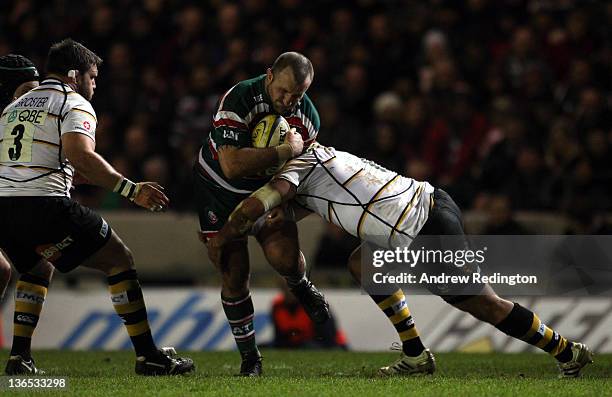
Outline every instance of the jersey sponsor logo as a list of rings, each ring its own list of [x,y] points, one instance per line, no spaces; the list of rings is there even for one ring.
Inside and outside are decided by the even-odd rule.
[[[18,102],[15,106],[16,107],[37,107],[39,108],[44,106],[50,97],[46,96],[44,97],[34,97],[24,98]]]
[[[91,125],[88,121],[84,121],[83,124],[84,129],[88,131],[90,130],[91,126]]]
[[[38,304],[43,304],[45,299],[43,296],[37,294],[31,293],[26,292],[21,290],[17,290],[15,296],[15,300],[18,301],[27,303]]]
[[[264,101],[263,96],[263,94],[261,94],[254,96],[253,99],[255,102],[262,102]]]
[[[47,260],[52,261],[58,259],[61,255],[61,251],[72,244],[74,242],[73,237],[69,236],[60,242],[56,244],[51,244],[43,245],[36,247],[35,251],[41,256]]]
[[[209,220],[212,224],[216,224],[218,222],[218,218],[216,214],[212,211],[210,209],[207,213],[208,218]]]
[[[18,113],[18,120],[21,122],[28,122],[39,125],[43,124],[46,118],[46,111],[42,110],[31,110],[23,110]]]
[[[223,138],[230,139],[237,141],[238,141],[238,136],[236,132],[231,130],[224,129],[222,134]]]
[[[18,113],[17,110],[14,110],[9,114],[8,119],[8,123],[12,123],[17,117]]]

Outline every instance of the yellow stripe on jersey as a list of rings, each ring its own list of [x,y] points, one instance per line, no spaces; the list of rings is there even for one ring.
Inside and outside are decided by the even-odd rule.
[[[96,117],[92,114],[82,109],[74,108],[73,108],[68,112],[72,111],[76,111],[84,113],[88,115],[97,123],[97,121]]]
[[[419,199],[423,190],[424,184],[423,184],[414,192],[413,196],[402,212],[400,216],[395,224],[393,229],[391,232],[389,239],[391,239],[394,235],[397,229],[401,224],[407,215],[414,206],[417,200],[418,197]]]
[[[332,157],[320,163],[323,165],[336,158],[336,156],[335,156],[333,157]]]
[[[358,223],[357,234],[358,238],[362,239],[361,233],[361,229],[366,218],[368,214],[369,209],[384,191],[384,190],[400,177],[397,173],[394,178],[391,179],[381,187],[379,191],[371,198],[369,203],[363,212],[360,218]]]
[[[347,187],[354,179],[356,177],[364,171],[364,169],[362,168],[346,180],[342,185],[343,187]]]

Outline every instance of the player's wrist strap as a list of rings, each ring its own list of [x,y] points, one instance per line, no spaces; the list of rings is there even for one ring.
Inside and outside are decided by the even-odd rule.
[[[134,199],[138,191],[138,187],[137,184],[124,177],[118,181],[114,189],[113,188],[113,192],[118,193],[122,196],[132,200]]]
[[[277,151],[279,162],[283,162],[287,161],[292,158],[293,158],[293,151],[291,145],[287,143],[285,143],[275,147]]]

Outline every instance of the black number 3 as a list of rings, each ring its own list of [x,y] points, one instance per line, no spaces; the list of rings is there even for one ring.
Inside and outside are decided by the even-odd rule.
[[[23,124],[17,124],[10,134],[15,136],[14,143],[13,141],[14,148],[10,148],[8,152],[9,156],[12,161],[15,161],[19,159],[21,155],[21,151],[22,147],[21,140],[25,131],[25,128]]]

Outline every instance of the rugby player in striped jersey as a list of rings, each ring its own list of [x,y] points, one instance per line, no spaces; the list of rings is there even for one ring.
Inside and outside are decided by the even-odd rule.
[[[136,354],[135,373],[143,375],[172,375],[190,372],[195,368],[192,359],[177,357],[173,348],[157,348],[151,333],[146,307],[130,251],[102,217],[90,209],[77,203],[69,197],[76,170],[93,184],[109,189],[152,211],[162,211],[170,202],[157,183],[147,182],[134,183],[119,173],[95,151],[97,118],[90,101],[94,94],[101,58],[81,44],[68,38],[51,46],[47,60],[47,76],[39,85],[10,103],[2,112],[0,120],[0,217],[3,223],[0,229],[0,247],[22,275],[16,286],[16,308],[13,325],[15,334],[29,340],[37,324],[48,286],[44,277],[33,277],[50,264],[62,272],[68,272],[79,266],[94,268],[106,274],[113,307],[124,323]],[[28,348],[9,357],[6,369],[7,374],[36,373]]]
[[[15,54],[9,54],[0,57],[0,111],[3,111],[8,104],[39,84],[39,73],[33,62],[23,56]],[[0,301],[3,299],[6,288],[10,280],[11,274],[11,268],[10,264],[0,250]]]
[[[264,75],[240,82],[224,93],[220,99],[213,117],[211,130],[204,141],[195,166],[195,194],[201,230],[200,236],[204,241],[218,233],[238,203],[271,179],[263,171],[301,154],[304,146],[313,142],[319,130],[319,114],[306,92],[313,80],[314,72],[311,62],[304,55],[294,52],[287,52],[280,55]],[[246,237],[232,240],[224,249],[223,260],[218,266],[222,275],[221,301],[242,359],[240,374],[246,376],[259,376],[262,370],[261,357],[255,341],[254,310],[248,283],[250,271]],[[302,304],[312,320],[320,324],[329,318],[328,306],[323,296],[306,277],[304,258],[299,249],[295,222],[287,220],[276,230],[262,228],[256,236],[270,264],[285,278],[290,289]],[[251,130],[261,118],[271,113],[284,116],[292,128],[285,142],[279,146],[267,148],[252,148]]]
[[[0,109],[4,110],[6,106],[32,89],[39,86],[39,72],[33,62],[24,56],[16,54],[10,54],[0,57]],[[30,327],[13,327],[13,337],[10,357],[22,357],[8,361],[5,371],[8,375],[23,374],[44,374],[44,371],[37,368],[31,356],[31,339],[37,323],[33,323]],[[40,263],[35,270],[20,275],[17,284],[18,288],[15,294],[15,314],[24,309],[21,297],[22,293],[19,289],[23,284],[29,282],[43,287],[48,288],[54,269],[52,265],[45,261]],[[11,266],[0,249],[0,302],[2,300],[11,275]],[[39,316],[42,309],[43,303],[42,301],[35,305]]]
[[[262,214],[293,199],[303,206],[366,242],[382,248],[409,247],[417,236],[435,236],[424,241],[428,249],[443,250],[448,247],[449,238],[440,237],[446,235],[458,236],[459,248],[465,249],[466,244],[460,210],[447,193],[424,182],[401,176],[374,163],[348,153],[324,147],[315,143],[301,156],[288,162],[271,181],[238,205],[221,231],[207,243],[210,259],[216,264],[228,243],[248,232]],[[584,366],[592,362],[592,353],[586,345],[569,341],[541,321],[536,314],[518,304],[499,297],[488,284],[429,284],[427,288],[458,309],[468,312],[478,319],[489,323],[508,335],[520,339],[545,351],[556,359],[562,377],[577,377]],[[406,375],[418,373],[433,373],[436,367],[432,353],[423,346],[401,289],[394,285],[387,285],[388,291],[380,295],[366,284],[366,290],[395,327],[402,344],[402,354],[397,361],[378,370],[381,375]],[[354,252],[349,261],[349,269],[357,281],[361,282],[361,247]],[[477,270],[467,265],[459,267],[442,263],[427,264],[439,267],[446,274],[469,274]]]

